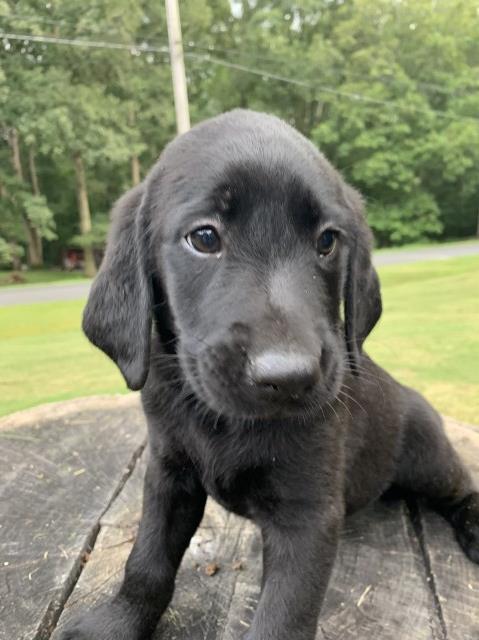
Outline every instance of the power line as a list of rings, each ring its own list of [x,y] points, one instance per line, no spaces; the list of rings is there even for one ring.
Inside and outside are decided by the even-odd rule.
[[[78,31],[78,20],[54,19],[38,15],[28,14],[24,14],[15,12],[7,15],[0,15],[0,20],[12,22],[30,22],[39,27],[45,23],[45,25],[57,25],[65,27],[71,27],[75,32],[75,37],[82,36],[94,36],[99,34],[92,33],[91,28],[88,32],[84,30]],[[118,33],[118,29],[113,25],[109,24],[108,28],[109,34],[100,34],[103,39],[108,38],[111,33]],[[168,44],[167,38],[164,38],[161,43]],[[60,37],[59,33],[56,37]],[[4,24],[4,28],[7,28]]]
[[[210,54],[214,53],[219,54],[230,54],[245,57],[255,62],[263,62],[275,64],[288,62],[280,60],[276,57],[261,55],[236,47],[230,48],[218,47],[215,45],[207,45],[190,41],[182,43],[184,47],[206,51]],[[421,81],[416,81],[416,86],[424,89],[445,95],[455,96],[469,94],[477,89],[465,88],[463,87],[457,90],[450,90],[439,84]],[[31,14],[12,13],[7,16],[0,16],[0,19],[20,20],[42,22],[61,25],[61,24],[75,26],[77,22],[70,20],[55,20],[44,17]],[[379,78],[374,78],[375,81],[385,85],[390,84],[395,81],[395,77],[383,77]],[[348,77],[355,78],[362,80],[370,80],[370,78],[360,74],[348,74]],[[479,76],[471,76],[473,80],[479,81]],[[165,38],[162,42],[166,45],[169,42]],[[92,33],[85,33],[89,37]]]
[[[146,44],[148,43],[132,44],[103,41],[88,40],[82,39],[64,38],[53,36],[43,36],[39,35],[23,34],[0,32],[0,38],[7,40],[23,41],[25,43],[29,42],[80,47],[91,48],[110,49],[127,51],[132,52],[146,52],[159,53],[169,55],[169,51],[168,46],[157,47]]]
[[[273,80],[306,88],[353,101],[387,107],[399,111],[404,111],[405,108],[392,101],[378,99],[359,93],[345,91],[299,79],[289,77],[261,69],[255,68],[214,57],[208,54],[200,54],[189,52],[184,52],[185,57],[261,77],[265,79]],[[81,47],[120,50],[127,51],[133,54],[150,53],[157,53],[169,56],[168,46],[157,47],[146,43],[132,44],[48,36],[0,32],[0,38],[18,41]],[[438,117],[454,121],[472,122],[479,123],[479,117],[467,116],[461,116],[432,109],[419,107],[411,105],[406,110],[413,112],[427,114],[434,114]]]
[[[68,24],[72,25],[76,23],[63,19],[58,20],[49,18],[45,16],[27,14],[15,13],[0,16],[1,20],[7,20],[42,23],[55,24],[53,25]]]

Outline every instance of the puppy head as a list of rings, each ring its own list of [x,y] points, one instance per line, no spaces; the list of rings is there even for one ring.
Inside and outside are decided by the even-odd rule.
[[[378,280],[370,259],[370,234],[363,217],[361,199],[307,140],[277,118],[246,111],[234,111],[201,124],[169,145],[143,185],[126,195],[118,204],[105,259],[90,295],[82,324],[88,337],[117,363],[131,389],[142,388],[149,369],[151,321],[154,314],[163,344],[158,349],[176,353],[183,380],[213,411],[231,417],[271,417],[275,415],[298,415],[324,405],[337,395],[346,367],[355,368],[363,342],[381,315],[381,304]],[[340,316],[344,302],[344,322]]]

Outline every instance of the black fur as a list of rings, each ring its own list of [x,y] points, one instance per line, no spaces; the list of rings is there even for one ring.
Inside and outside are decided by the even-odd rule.
[[[121,589],[114,599],[87,613],[62,635],[64,640],[141,640],[149,637],[171,598],[178,565],[202,517],[207,494],[232,511],[254,520],[261,528],[264,544],[264,572],[261,596],[252,626],[246,635],[249,640],[313,640],[345,514],[367,505],[393,486],[423,494],[454,525],[459,542],[472,560],[479,561],[479,498],[466,471],[445,436],[439,415],[415,392],[397,383],[366,356],[361,345],[382,314],[379,282],[370,257],[371,236],[363,217],[361,199],[312,145],[289,126],[273,117],[246,111],[234,111],[203,123],[170,144],[143,184],[119,200],[105,259],[85,309],[84,329],[88,337],[117,363],[131,389],[141,388],[151,451],[145,482],[143,516]],[[219,228],[224,248],[219,256],[195,254],[183,239],[192,230],[209,222]],[[337,248],[327,257],[318,256],[316,240],[325,224],[338,231]],[[278,357],[289,366],[287,377],[276,378]]]

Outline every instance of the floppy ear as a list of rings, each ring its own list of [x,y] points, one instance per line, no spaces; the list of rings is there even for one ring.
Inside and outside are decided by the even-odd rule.
[[[345,329],[347,348],[352,370],[356,372],[363,343],[378,321],[382,312],[382,304],[379,279],[371,260],[371,234],[362,213],[362,204],[358,194],[351,189],[347,196],[353,196],[356,224],[355,237],[351,238],[348,260],[347,276],[345,285],[344,300]]]
[[[83,317],[83,330],[91,342],[102,350],[118,365],[130,389],[138,390],[144,385],[148,373],[150,344],[152,295],[150,283],[146,271],[146,258],[144,248],[146,242],[144,230],[145,190],[144,185],[140,185],[123,196],[114,207],[112,217],[112,225],[107,245],[106,253],[99,272],[93,283]]]

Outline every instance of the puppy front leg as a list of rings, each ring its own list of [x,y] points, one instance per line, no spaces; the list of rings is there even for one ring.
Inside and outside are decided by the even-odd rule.
[[[206,494],[194,471],[181,465],[176,466],[170,459],[167,464],[162,460],[152,459],[148,465],[144,483],[143,512],[137,537],[126,565],[123,584],[115,597],[82,616],[62,634],[61,640],[145,640],[150,637],[173,594],[175,576],[184,553],[202,518],[206,500]]]
[[[246,635],[245,640],[313,640],[316,634],[317,622],[336,554],[338,541],[343,518],[337,509],[331,509],[329,513],[316,514],[306,522],[303,513],[294,525],[284,526],[266,524],[262,529],[263,539],[263,583],[259,604],[250,630]]]

